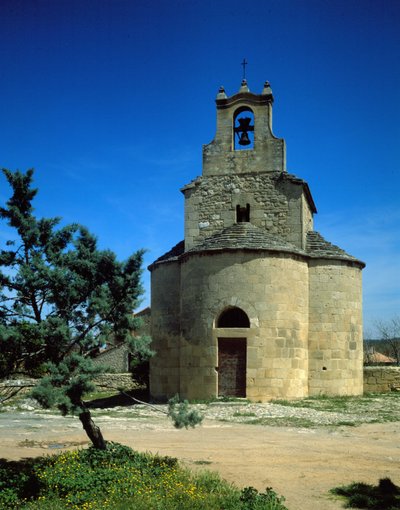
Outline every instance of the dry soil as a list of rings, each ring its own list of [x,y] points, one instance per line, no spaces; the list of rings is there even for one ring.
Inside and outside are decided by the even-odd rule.
[[[375,483],[381,478],[390,477],[394,483],[400,484],[400,436],[398,423],[366,424],[356,427],[346,427],[307,429],[249,425],[206,420],[199,428],[187,430],[175,430],[165,417],[132,419],[107,416],[96,417],[107,440],[117,441],[141,451],[147,451],[177,457],[192,469],[209,469],[217,471],[226,479],[240,486],[253,486],[260,490],[271,487],[286,498],[286,504],[290,510],[340,510],[344,504],[333,497],[328,492],[333,487],[356,481]],[[87,439],[77,419],[45,415],[38,416],[31,413],[0,413],[0,457],[10,459],[36,456],[87,444]]]

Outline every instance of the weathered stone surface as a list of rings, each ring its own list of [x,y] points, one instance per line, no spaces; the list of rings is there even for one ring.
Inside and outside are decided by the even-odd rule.
[[[187,250],[223,229],[236,224],[236,207],[249,205],[251,224],[271,234],[279,236],[300,248],[305,248],[305,239],[304,230],[312,230],[312,213],[315,208],[308,186],[304,181],[286,173],[262,171],[258,173],[254,172],[236,175],[232,174],[219,176],[199,177],[181,190],[185,196],[185,245]],[[300,214],[303,209],[310,212]]]
[[[246,380],[245,395],[250,399],[263,401],[273,398],[292,398],[323,394],[357,395],[363,392],[361,282],[362,262],[327,241],[313,229],[313,217],[316,207],[306,182],[286,172],[285,143],[272,134],[272,95],[270,91],[259,96],[244,90],[229,98],[224,94],[217,98],[217,132],[214,140],[203,148],[203,174],[182,188],[185,199],[185,239],[148,267],[152,272],[152,328],[153,346],[157,354],[151,362],[151,392],[157,398],[178,394],[191,398],[215,397],[224,385],[218,384],[225,377],[221,346],[231,340],[232,350],[225,348],[223,356],[233,356],[243,350],[233,345],[246,345],[246,358],[225,360],[232,380],[232,367],[245,366],[246,373],[237,373],[237,380]],[[254,144],[250,150],[236,150],[234,129],[236,116],[244,112],[254,117]],[[219,327],[219,318],[231,310],[231,327]],[[248,317],[247,325],[235,324],[235,310]],[[243,392],[240,387],[232,392]]]
[[[117,390],[121,389],[128,390],[133,389],[138,387],[138,384],[134,381],[133,381],[131,373],[105,373],[97,376],[94,380],[95,385],[102,390]]]
[[[392,391],[400,391],[400,367],[364,367],[364,393],[384,393]]]
[[[321,257],[325,259],[333,259],[354,261],[360,263],[360,261],[354,257],[348,254],[342,249],[330,243],[323,238],[322,235],[317,232],[313,231],[308,231],[306,239],[306,251],[311,257],[316,258]],[[360,264],[364,267],[364,262]]]
[[[113,346],[100,353],[97,357],[93,358],[92,361],[95,365],[105,366],[108,370],[118,372],[127,372],[129,369],[129,355],[127,347],[125,344],[118,344],[120,345]]]

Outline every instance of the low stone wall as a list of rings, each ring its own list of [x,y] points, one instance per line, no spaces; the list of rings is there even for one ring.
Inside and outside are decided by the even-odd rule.
[[[386,367],[379,366],[375,367],[364,367],[364,393],[385,393],[393,391],[400,391],[400,367]]]
[[[137,383],[133,381],[130,373],[105,373],[97,376],[94,380],[94,382],[98,390],[117,389],[131,390],[139,387]],[[7,400],[9,396],[18,394],[18,396],[27,395],[33,388],[37,384],[38,380],[34,379],[9,379],[7,380],[0,381],[0,404],[2,400]]]
[[[131,373],[105,373],[97,376],[94,380],[94,382],[99,389],[114,389],[119,388],[127,390],[133,389],[139,386],[132,379]]]
[[[124,344],[119,344],[108,349],[102,352],[91,360],[94,365],[99,366],[105,366],[107,370],[120,373],[123,372],[127,372],[129,369],[129,354],[127,346]]]
[[[383,367],[364,367],[364,393],[385,393],[393,391],[400,391],[400,367]],[[108,373],[97,376],[94,382],[99,389],[107,389],[122,388],[127,390],[136,388],[138,384],[133,381],[130,373]],[[19,380],[5,380],[0,382],[0,394],[8,390],[14,390],[21,388],[22,394],[29,391],[36,385],[36,380],[31,379]]]
[[[4,388],[4,387],[25,388],[31,388],[35,386],[37,382],[37,379],[26,378],[23,378],[19,379],[7,379],[0,381],[0,387]]]
[[[0,381],[0,403],[16,396],[21,396],[28,395],[29,393],[36,384],[38,380],[32,379],[8,379]]]

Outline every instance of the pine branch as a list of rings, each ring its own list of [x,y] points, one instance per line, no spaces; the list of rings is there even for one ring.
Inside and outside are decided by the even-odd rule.
[[[9,308],[2,305],[0,305],[0,309],[4,311],[7,318],[15,317],[19,317],[27,319],[34,321],[36,320],[35,317],[21,312],[15,312],[10,310]]]

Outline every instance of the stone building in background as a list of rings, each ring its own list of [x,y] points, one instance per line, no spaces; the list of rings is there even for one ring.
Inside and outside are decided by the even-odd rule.
[[[151,265],[151,333],[156,354],[150,365],[150,391],[154,398],[170,397],[177,393],[189,399],[234,396],[263,401],[274,398],[292,398],[316,395],[357,395],[363,392],[362,297],[361,271],[365,264],[327,241],[312,228],[316,208],[307,182],[286,171],[285,141],[274,136],[272,129],[272,90],[267,82],[259,95],[251,93],[244,79],[239,92],[229,98],[222,87],[217,96],[217,129],[215,139],[203,148],[203,174],[182,188],[185,199],[185,239]]]

